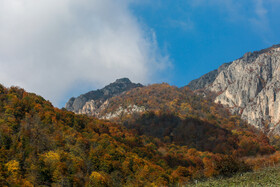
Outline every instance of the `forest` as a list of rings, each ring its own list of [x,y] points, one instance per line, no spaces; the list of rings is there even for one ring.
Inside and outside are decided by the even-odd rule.
[[[220,104],[216,104],[213,100],[214,96],[213,93],[193,92],[188,87],[178,88],[165,83],[161,84],[156,84],[131,90],[122,95],[113,98],[109,101],[109,105],[102,113],[112,112],[121,106],[123,108],[133,105],[144,107],[147,111],[143,113],[122,114],[112,120],[121,124],[137,133],[139,135],[145,135],[159,138],[166,143],[174,143],[178,145],[185,146],[203,151],[226,154],[235,154],[239,156],[254,156],[258,154],[264,155],[273,153],[275,150],[269,143],[270,141],[263,131],[258,130],[244,121],[237,115],[232,115],[229,110]]]
[[[204,179],[219,176],[230,176],[236,173],[250,171],[265,167],[265,163],[277,164],[280,160],[277,146],[272,145],[268,137],[263,133],[249,126],[237,116],[233,116],[218,104],[214,104],[211,100],[193,92],[186,88],[181,89],[164,84],[160,84],[132,90],[124,95],[113,98],[111,109],[118,106],[118,102],[124,105],[133,102],[151,109],[140,114],[122,116],[114,121],[102,120],[84,115],[78,115],[63,109],[56,108],[42,97],[17,87],[6,88],[0,84],[0,186],[138,186],[157,186],[182,185],[198,179]]]

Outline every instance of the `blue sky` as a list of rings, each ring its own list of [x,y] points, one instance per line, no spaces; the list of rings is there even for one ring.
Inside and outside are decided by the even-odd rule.
[[[156,33],[158,42],[161,49],[168,53],[173,64],[173,69],[167,70],[167,82],[179,86],[184,86],[190,81],[208,72],[217,68],[223,63],[232,61],[240,57],[246,52],[258,50],[269,47],[274,44],[280,43],[280,0],[268,0],[264,1],[260,0],[178,0],[155,0],[139,4],[137,4],[132,7],[133,12],[141,22]]]
[[[134,82],[146,84],[166,82],[180,87],[208,72],[217,68],[222,64],[240,58],[245,52],[259,50],[280,43],[280,0],[123,0],[23,0],[0,0],[0,83],[8,87],[12,85],[19,86],[30,92],[36,93],[51,101],[55,106],[62,107],[70,97],[103,87],[119,78],[128,77]]]

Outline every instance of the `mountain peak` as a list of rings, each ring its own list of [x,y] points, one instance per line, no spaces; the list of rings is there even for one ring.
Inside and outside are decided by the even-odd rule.
[[[280,62],[280,45],[278,44],[262,50],[247,53],[242,57],[225,66],[221,71],[216,70],[207,74],[196,80],[192,81],[189,85],[193,90],[200,88],[217,93],[215,100],[215,102],[220,103],[229,108],[232,113],[241,115],[241,118],[256,127],[269,132],[280,134],[280,116],[278,115],[280,111],[280,94],[279,90],[280,84],[280,75],[278,67]]]
[[[280,48],[280,44],[276,44],[278,45],[274,45],[268,48],[260,50],[261,51],[256,51],[254,52],[260,54],[268,52],[275,49]]]
[[[232,63],[233,62],[228,62],[230,63],[225,63],[220,66],[219,68],[212,71],[206,74],[201,76],[201,77],[191,81],[188,85],[192,90],[205,89],[203,88],[207,87],[212,84],[219,74],[222,71],[228,68]],[[280,48],[280,44],[277,44],[267,48],[257,51],[249,52],[245,53],[241,58],[238,59],[242,60],[247,63],[250,63],[255,61],[257,57],[258,57],[263,54],[267,53],[271,53],[275,50],[277,49],[277,52]]]
[[[250,52],[245,53],[243,57],[241,57],[241,59],[245,59],[244,60],[249,62],[253,61],[259,56],[266,53],[271,53],[274,51],[272,50],[278,49],[279,51],[280,47],[280,44],[276,44],[278,45],[274,45],[268,48],[263,49],[258,51]]]
[[[65,108],[70,111],[81,114],[96,115],[98,112],[99,108],[103,105],[105,101],[115,96],[117,96],[134,88],[141,87],[144,85],[132,83],[128,78],[121,78],[119,79],[118,79],[114,82],[108,85],[101,89],[91,91],[87,93],[83,94],[76,98],[71,98],[66,104]]]
[[[117,79],[114,83],[117,83],[128,84],[132,83],[129,78],[119,78],[121,79]]]

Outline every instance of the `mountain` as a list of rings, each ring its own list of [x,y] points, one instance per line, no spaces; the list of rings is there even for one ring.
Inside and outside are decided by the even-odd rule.
[[[228,63],[226,63],[220,66],[219,68],[208,73],[199,78],[192,81],[187,86],[193,90],[195,90],[202,89],[212,84],[219,74],[222,71],[228,67],[232,62]]]
[[[99,111],[107,104],[107,100],[113,97],[121,94],[134,88],[141,87],[144,85],[132,83],[128,78],[121,78],[123,79],[118,79],[113,83],[110,84],[99,90],[91,91],[85,94],[83,94],[76,98],[72,97],[66,104],[65,108],[69,111],[72,111],[79,114],[86,114],[94,116],[98,115]]]
[[[240,142],[246,141],[251,142],[261,142],[262,133],[249,126],[237,116],[231,115],[229,111],[221,105],[214,103],[211,97],[196,93],[187,88],[180,88],[163,83],[164,84],[155,84],[143,87],[139,87],[128,91],[123,94],[113,97],[107,100],[107,104],[98,111],[97,117],[101,119],[105,119],[122,124],[126,127],[134,131],[139,135],[143,135],[160,138],[164,143],[175,143],[176,145],[187,146],[202,151],[207,151],[226,154],[235,151],[238,156],[258,153],[265,154],[271,149],[267,147],[266,143],[258,145],[258,148],[254,147],[240,146]]]
[[[196,80],[192,81],[188,86],[193,90],[202,89],[216,93],[215,102],[223,105],[229,108],[232,113],[240,115],[242,119],[246,120],[250,124],[265,131],[280,134],[280,65],[280,45],[274,45],[272,47],[258,51],[246,53],[243,57],[230,63],[224,65],[218,70],[209,73]]]
[[[183,186],[195,180],[221,176],[230,176],[236,173],[248,171],[268,165],[280,163],[280,155],[264,133],[249,125],[237,116],[233,115],[222,105],[214,102],[212,92],[200,91],[194,92],[187,87],[180,88],[163,83],[146,86],[131,83],[128,79],[120,79],[102,89],[80,96],[86,100],[90,96],[101,103],[106,101],[98,112],[99,118],[105,118],[110,120],[98,119],[89,115],[80,115],[70,111],[53,107],[51,103],[41,97],[16,87],[6,88],[0,84],[0,186]]]
[[[122,125],[71,112],[53,107],[51,103],[41,97],[16,87],[6,88],[0,84],[0,186],[131,186],[181,186],[198,179],[203,179],[218,176],[230,176],[238,172],[250,171],[255,167],[259,167],[259,161],[252,158],[247,159],[242,156],[267,155],[263,157],[258,157],[262,162],[271,163],[279,163],[279,155],[272,155],[275,151],[264,134],[245,128],[246,125],[241,123],[238,118],[225,115],[230,118],[219,117],[223,113],[215,112],[223,107],[217,106],[212,107],[214,115],[209,117],[215,125],[204,122],[198,118],[182,122],[173,114],[144,113],[136,123],[153,130],[163,131],[170,130],[162,127],[170,123],[179,126],[176,131],[183,131],[188,133],[191,140],[195,140],[194,145],[200,149],[200,144],[206,148],[210,143],[219,150],[228,150],[224,154],[200,151],[193,147],[174,144],[168,132],[163,139],[138,134]],[[195,98],[187,89],[180,89],[163,84],[129,90],[125,96],[138,93],[148,93],[150,102],[142,99],[147,106],[161,101],[152,100],[151,98],[168,101],[173,101],[173,103],[163,105],[158,108],[169,107],[170,112],[175,111],[177,106],[190,110],[197,110],[194,114],[199,114],[199,110],[209,110],[210,105],[200,97]],[[184,98],[184,92],[189,93],[189,97],[179,105],[177,99]],[[188,107],[187,99],[193,99],[197,106]],[[137,94],[138,99],[146,96]],[[124,97],[124,95],[118,95],[115,99]],[[200,134],[206,137],[204,139],[198,136]],[[201,119],[208,112],[203,112]],[[137,124],[130,121],[130,125]],[[230,131],[230,125],[234,128]],[[130,102],[135,100],[131,98]]]
[[[110,186],[163,186],[167,184],[174,184],[185,177],[178,175],[172,175],[173,170],[175,173],[178,166],[185,168],[189,167],[185,159],[175,155],[171,155],[167,158],[175,159],[179,163],[171,163],[164,157],[168,155],[169,149],[169,145],[161,143],[157,144],[154,139],[141,136],[136,136],[130,131],[119,125],[99,120],[82,115],[77,115],[71,112],[54,108],[51,103],[39,96],[26,92],[22,89],[16,87],[6,88],[0,84],[0,186]],[[165,156],[157,150],[160,148],[168,152]],[[183,151],[182,147],[177,147],[179,150]]]

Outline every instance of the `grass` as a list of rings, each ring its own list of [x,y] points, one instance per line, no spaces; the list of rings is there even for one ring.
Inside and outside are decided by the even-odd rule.
[[[256,187],[260,186],[269,187],[280,187],[280,166],[275,167],[267,168],[254,172],[250,172],[242,174],[236,175],[230,178],[216,179],[210,179],[204,182],[198,182],[197,184],[187,185],[188,186],[204,187],[208,186],[227,187],[244,187]]]

